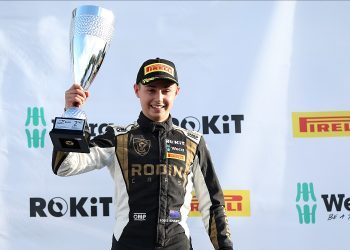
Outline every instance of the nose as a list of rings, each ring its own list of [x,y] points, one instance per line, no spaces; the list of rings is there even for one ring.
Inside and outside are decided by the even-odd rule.
[[[162,101],[164,96],[162,90],[157,90],[155,95],[155,99],[158,101]]]

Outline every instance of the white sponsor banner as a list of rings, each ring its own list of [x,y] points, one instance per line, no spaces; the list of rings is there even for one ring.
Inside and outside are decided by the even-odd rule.
[[[196,130],[205,135],[223,190],[249,190],[250,196],[239,201],[239,196],[228,196],[230,212],[238,212],[250,204],[250,214],[246,216],[230,216],[229,221],[235,248],[242,250],[347,249],[347,233],[350,227],[350,209],[348,181],[350,159],[347,152],[350,147],[349,135],[350,99],[350,32],[348,26],[350,22],[350,2],[294,1],[91,1],[87,3],[111,9],[116,14],[116,27],[112,42],[100,71],[90,89],[90,96],[83,108],[87,114],[93,136],[102,133],[108,123],[126,125],[136,121],[141,108],[132,88],[137,72],[143,61],[157,57],[168,59],[176,63],[181,90],[172,113],[175,122],[182,127]],[[72,83],[69,53],[69,29],[72,10],[87,2],[73,1],[0,1],[0,161],[0,250],[110,249],[114,222],[113,195],[114,186],[107,169],[66,178],[55,176],[51,169],[52,144],[48,134],[52,128],[52,120],[63,113],[64,93]],[[213,249],[200,217],[189,217],[189,223],[194,249]],[[137,220],[147,220],[142,214],[136,214]]]

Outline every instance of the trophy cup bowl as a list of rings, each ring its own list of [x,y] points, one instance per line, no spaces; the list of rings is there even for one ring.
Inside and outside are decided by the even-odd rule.
[[[70,32],[70,51],[74,83],[79,83],[84,90],[88,90],[98,72],[103,61],[106,53],[109,47],[114,29],[114,16],[112,12],[106,9],[96,6],[88,5],[84,5],[73,10]],[[86,119],[85,113],[77,107],[73,107],[67,109],[63,116]]]
[[[111,41],[114,28],[114,16],[112,11],[100,7],[91,5],[84,5],[73,10],[70,31],[70,55],[71,59],[74,83],[78,83],[86,91],[94,80],[101,66]],[[84,129],[87,124],[85,112],[77,107],[69,107],[61,117],[56,117],[53,130],[49,133],[55,149],[60,151],[69,152],[90,152],[87,141],[85,137]]]

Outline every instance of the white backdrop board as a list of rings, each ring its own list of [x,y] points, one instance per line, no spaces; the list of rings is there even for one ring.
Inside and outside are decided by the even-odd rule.
[[[85,107],[93,134],[102,133],[106,123],[125,125],[135,121],[140,111],[140,106],[132,88],[140,65],[149,58],[161,57],[173,61],[177,66],[181,91],[172,113],[179,125],[203,133],[208,144],[226,199],[233,242],[236,250],[310,250],[348,249],[348,232],[350,228],[349,142],[350,130],[350,2],[341,1],[114,1],[0,1],[0,250],[15,250],[110,249],[114,219],[112,206],[113,183],[106,169],[68,178],[56,177],[51,170],[51,157],[52,145],[48,134],[52,127],[51,119],[62,114],[64,105],[64,92],[72,83],[69,53],[69,28],[72,9],[84,4],[92,4],[111,9],[116,14],[116,29],[111,46],[100,71],[90,89],[91,94]],[[212,249],[200,217],[193,211],[189,220],[194,249],[207,250]]]

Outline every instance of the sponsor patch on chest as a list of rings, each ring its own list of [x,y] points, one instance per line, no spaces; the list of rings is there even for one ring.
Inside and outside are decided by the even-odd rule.
[[[184,141],[176,140],[166,139],[166,158],[170,159],[174,159],[178,160],[185,161],[186,157],[185,156],[185,143]]]

